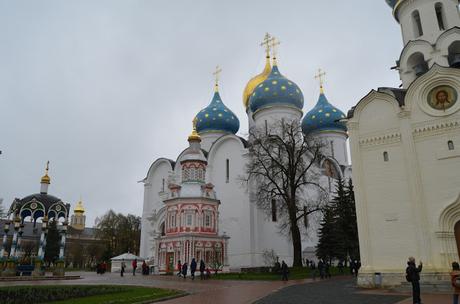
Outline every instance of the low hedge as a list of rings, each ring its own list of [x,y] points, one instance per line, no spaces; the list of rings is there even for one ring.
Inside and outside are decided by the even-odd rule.
[[[123,292],[127,290],[127,287],[119,286],[89,285],[62,285],[58,286],[22,286],[0,287],[0,302],[6,304],[21,304],[26,303],[28,304],[49,302],[63,300],[74,298],[91,296],[105,294],[111,294]]]

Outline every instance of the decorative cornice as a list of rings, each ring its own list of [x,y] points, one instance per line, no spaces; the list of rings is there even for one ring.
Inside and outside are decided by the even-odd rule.
[[[389,133],[381,135],[377,135],[364,138],[361,138],[359,141],[360,146],[363,147],[368,147],[382,145],[393,144],[401,141],[401,134],[398,132],[392,132],[394,133]]]
[[[445,120],[433,122],[426,123],[422,125],[415,126],[413,130],[413,134],[414,138],[429,136],[436,135],[438,134],[456,130],[460,129],[460,121],[457,119],[453,120]]]

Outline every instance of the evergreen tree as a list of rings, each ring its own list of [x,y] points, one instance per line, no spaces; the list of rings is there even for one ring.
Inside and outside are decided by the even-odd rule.
[[[46,263],[48,264],[53,263],[58,260],[59,256],[60,244],[60,239],[59,232],[57,227],[57,223],[54,219],[49,222],[48,232],[46,241],[45,254],[44,258]]]
[[[345,189],[346,203],[346,221],[344,221],[344,229],[346,232],[348,239],[348,241],[346,249],[350,258],[359,260],[360,256],[359,245],[357,222],[356,209],[353,184],[351,179],[350,179]]]
[[[317,247],[317,256],[321,258],[330,260],[335,259],[342,260],[346,262],[350,259],[359,259],[359,246],[355,205],[352,181],[350,180],[347,186],[340,177],[336,183],[336,189],[334,198],[330,202],[328,206],[323,211],[323,219],[319,231],[319,241]]]

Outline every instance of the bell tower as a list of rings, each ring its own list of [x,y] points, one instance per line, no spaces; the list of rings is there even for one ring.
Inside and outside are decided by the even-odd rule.
[[[393,9],[393,14],[396,20],[401,26],[402,35],[404,46],[403,50],[395,68],[399,70],[403,88],[408,88],[413,81],[425,73],[435,64],[446,67],[460,68],[460,25],[459,0],[385,0]]]
[[[84,214],[85,210],[83,206],[81,199],[77,204],[74,210],[74,214],[71,217],[71,222],[70,226],[75,229],[78,230],[84,230],[85,226],[86,217]]]

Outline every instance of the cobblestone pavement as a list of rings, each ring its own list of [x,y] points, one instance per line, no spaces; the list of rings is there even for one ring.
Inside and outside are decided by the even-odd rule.
[[[343,304],[395,304],[403,300],[407,299],[408,295],[389,295],[365,293],[359,293],[355,286],[355,281],[351,277],[324,281],[318,281],[314,283],[289,286],[266,297],[254,303],[257,304],[301,304],[305,303],[324,304],[334,304],[338,303]]]
[[[70,280],[17,282],[0,282],[0,286],[25,285],[90,285],[99,284],[122,285],[131,285],[174,289],[187,291],[190,295],[184,297],[162,302],[166,304],[247,304],[300,304],[304,303],[321,304],[330,304],[334,303],[347,304],[411,304],[412,302],[409,295],[397,295],[382,291],[369,290],[363,291],[355,288],[354,280],[350,278],[338,278],[327,281],[298,280],[285,282],[279,281],[268,282],[264,281],[254,281],[198,280],[192,281],[188,278],[184,280],[175,276],[145,276],[139,275],[133,276],[127,273],[123,278],[118,274],[107,273],[101,276],[94,273],[86,272],[82,273],[68,273],[74,275],[79,275],[83,278],[76,280]],[[425,304],[436,304],[451,303],[451,295],[421,295]]]

